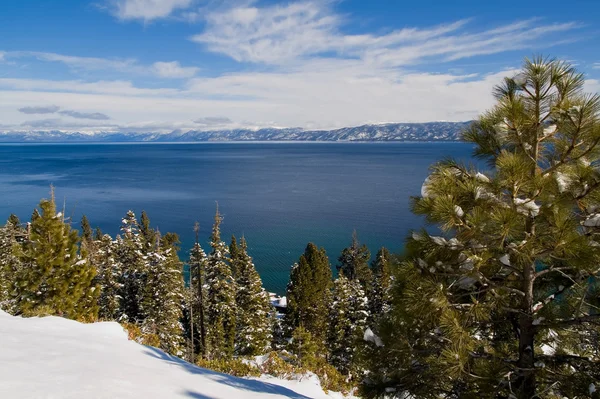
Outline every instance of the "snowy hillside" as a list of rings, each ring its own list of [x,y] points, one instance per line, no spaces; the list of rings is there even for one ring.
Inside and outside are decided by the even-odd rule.
[[[303,381],[287,381],[265,376],[258,380],[238,378],[200,368],[168,355],[158,349],[144,346],[128,340],[126,334],[119,324],[113,322],[86,324],[56,317],[28,318],[13,317],[0,310],[0,398],[72,398],[83,399],[106,398],[176,398],[207,399],[230,398],[240,399],[261,398],[341,398],[337,394],[325,395],[314,378],[308,378]]]

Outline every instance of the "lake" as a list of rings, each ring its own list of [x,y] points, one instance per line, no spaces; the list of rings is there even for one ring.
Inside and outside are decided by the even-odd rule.
[[[41,198],[49,197],[49,184],[56,186],[56,199],[60,208],[66,201],[66,215],[71,217],[76,229],[84,212],[93,225],[114,236],[119,232],[120,220],[130,208],[138,215],[145,209],[154,225],[163,233],[170,231],[178,233],[182,240],[181,258],[186,259],[194,238],[193,228],[195,220],[200,223],[202,243],[206,251],[217,200],[224,219],[222,226],[223,237],[227,242],[232,234],[246,237],[251,255],[267,290],[284,293],[290,268],[310,241],[326,248],[333,266],[342,249],[350,243],[352,232],[356,228],[360,242],[368,245],[373,255],[381,245],[400,252],[409,230],[423,227],[423,220],[409,212],[409,197],[417,195],[432,163],[450,156],[465,161],[471,161],[472,145],[453,142],[419,143],[261,143],[106,144],[0,144],[0,218],[5,221],[11,212],[26,222]]]

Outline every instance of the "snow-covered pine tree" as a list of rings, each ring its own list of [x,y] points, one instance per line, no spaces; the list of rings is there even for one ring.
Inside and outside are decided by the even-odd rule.
[[[309,243],[306,248],[304,254],[300,256],[299,262],[292,267],[290,278],[287,288],[287,312],[285,318],[286,329],[290,335],[296,328],[303,326],[314,338],[318,342],[323,344],[326,338],[328,321],[328,310],[330,305],[332,277],[331,267],[324,248],[319,249],[315,244]]]
[[[357,347],[363,344],[362,338],[367,325],[367,320],[369,315],[367,298],[358,280],[350,280],[341,274],[334,282],[333,289],[333,297],[329,314],[329,326],[327,340],[327,345],[329,352],[329,362],[343,374],[349,374],[355,369],[355,356],[358,351]]]
[[[229,247],[229,251],[230,267],[233,278],[237,280],[237,274],[239,269],[244,261],[241,256],[236,237],[232,234],[231,241]]]
[[[401,266],[393,290],[394,298],[388,327],[382,331],[383,345],[380,365],[369,373],[372,391],[367,396],[380,395],[392,389],[398,396],[428,398],[451,397],[471,398],[496,397],[527,399],[541,397],[554,398],[597,397],[596,387],[600,378],[600,347],[589,340],[598,332],[600,317],[596,303],[600,273],[600,169],[600,95],[583,94],[584,77],[567,63],[539,57],[525,61],[521,72],[494,88],[497,104],[473,123],[463,138],[475,145],[475,154],[486,160],[492,169],[485,174],[451,160],[436,164],[422,187],[422,196],[414,199],[413,210],[441,228],[443,236],[433,236],[425,232],[415,233],[408,243],[409,260]]]
[[[228,262],[228,247],[220,238],[220,226],[222,219],[217,207],[211,238],[211,251],[206,262],[206,297],[207,357],[212,358],[230,358],[234,352],[234,348],[236,324],[236,315],[237,311],[235,302],[236,288]]]
[[[39,205],[41,213],[35,211],[30,227],[30,233],[28,238],[24,243],[20,257],[23,267],[16,276],[15,294],[19,313],[31,314],[43,308],[44,312],[60,315],[71,318],[79,318],[94,319],[97,315],[93,313],[98,309],[90,309],[80,305],[87,302],[97,294],[96,287],[91,284],[96,272],[85,259],[81,259],[78,253],[79,238],[76,230],[72,230],[70,226],[64,222],[62,213],[57,214],[53,192],[50,200],[42,200]]]
[[[196,222],[194,229],[196,237],[194,245],[190,252],[189,264],[191,279],[190,289],[192,290],[191,317],[192,330],[195,331],[194,338],[193,336],[195,352],[200,354],[203,359],[206,355],[206,315],[205,317],[207,295],[206,290],[206,269],[208,259],[204,251],[199,242],[199,226]],[[198,342],[196,345],[196,334],[198,338]]]
[[[381,316],[389,311],[391,299],[390,288],[392,281],[391,267],[392,261],[390,252],[384,247],[381,247],[377,253],[375,258],[372,263],[371,269],[373,274],[373,283],[371,288],[369,301],[371,317],[374,325],[377,324],[377,321]]]
[[[236,339],[236,353],[245,356],[253,356],[265,353],[271,343],[273,323],[273,309],[270,303],[269,296],[263,287],[261,278],[256,270],[251,257],[247,253],[247,241],[242,237],[236,253],[238,264],[236,281],[237,285],[236,303],[238,308]]]
[[[368,292],[370,290],[372,283],[372,273],[369,267],[369,262],[371,255],[366,245],[362,245],[359,243],[356,231],[353,232],[351,245],[343,250],[338,260],[338,264],[336,267],[339,273],[344,275],[350,280],[359,280],[364,290]]]
[[[19,258],[20,249],[20,244],[25,238],[25,230],[20,226],[20,222],[16,216],[11,215],[5,226],[0,227],[0,309],[10,313],[14,313],[16,304],[14,296],[15,284],[15,278],[21,270],[21,262]]]
[[[97,270],[96,282],[100,287],[101,292],[98,300],[99,310],[99,318],[102,320],[118,320],[123,313],[121,309],[122,298],[121,298],[123,282],[122,279],[123,275],[122,264],[116,260],[117,253],[117,241],[114,241],[108,234],[104,234],[100,240],[94,240],[94,251],[90,259],[91,263]]]
[[[156,243],[157,233],[150,225],[150,220],[146,212],[142,211],[140,218],[140,221],[138,225],[139,232],[144,245],[145,252],[150,252],[154,247]]]
[[[182,356],[184,343],[183,328],[181,323],[184,298],[183,264],[179,259],[176,250],[172,247],[162,247],[160,243],[160,235],[156,231],[153,235],[156,240],[155,248],[148,255],[148,269],[145,284],[142,288],[142,300],[140,306],[141,313],[145,316],[141,326],[144,333],[157,335],[162,350],[177,356]]]
[[[115,258],[121,271],[121,275],[119,296],[121,301],[119,308],[118,320],[133,323],[138,323],[143,321],[144,316],[140,309],[140,303],[142,299],[142,290],[145,285],[145,281],[148,269],[148,260],[144,238],[140,233],[139,226],[134,212],[130,210],[122,220],[121,231],[122,236],[117,237],[115,253]]]

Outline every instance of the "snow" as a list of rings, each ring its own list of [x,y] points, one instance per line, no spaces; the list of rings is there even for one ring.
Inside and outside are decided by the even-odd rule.
[[[589,392],[590,395],[596,392],[596,387],[594,383],[591,383],[588,388]]]
[[[589,227],[600,227],[600,214],[592,214],[594,215],[590,215],[583,223],[584,226]]]
[[[479,172],[477,172],[475,176],[476,180],[481,181],[479,182],[489,183],[490,181],[490,179],[485,175]]]
[[[502,264],[507,266],[511,266],[510,259],[509,255],[508,254],[504,254],[499,260]]]
[[[363,337],[364,341],[374,343],[376,346],[381,347],[383,346],[383,343],[380,337],[379,337],[369,328],[367,328],[364,333]]]
[[[261,398],[293,398],[297,399],[316,398],[342,398],[341,394],[333,393],[325,394],[321,388],[316,377],[305,378],[300,381],[289,381],[267,376],[254,379],[239,378],[197,367],[178,358],[170,356],[158,349],[128,341],[126,333],[119,324],[112,322],[85,324],[57,317],[31,318],[14,317],[0,311],[0,341],[2,345],[0,352],[0,398],[18,399],[22,398],[101,399],[124,398],[198,398],[209,399],[232,398],[246,399]]]
[[[454,210],[457,217],[462,218],[464,216],[464,212],[462,208],[460,206],[456,205],[454,205]]]
[[[517,207],[517,211],[522,214],[534,217],[539,214],[540,206],[530,199],[525,199],[515,198],[514,202]]]

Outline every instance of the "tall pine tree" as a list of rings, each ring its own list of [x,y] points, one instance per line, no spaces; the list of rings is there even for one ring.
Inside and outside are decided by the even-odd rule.
[[[371,255],[366,245],[362,245],[359,243],[356,231],[354,231],[352,237],[352,241],[351,245],[343,250],[338,260],[337,271],[350,280],[358,280],[366,291],[370,289],[372,282],[372,274],[368,263],[370,259]]]
[[[600,314],[596,305],[600,258],[600,172],[597,167],[600,151],[600,96],[582,93],[584,78],[569,63],[541,58],[524,61],[523,71],[494,88],[497,104],[472,125],[463,138],[475,144],[475,154],[488,162],[492,169],[485,174],[451,160],[436,164],[423,187],[421,197],[414,199],[413,210],[441,228],[443,236],[433,236],[424,231],[413,235],[408,244],[411,259],[402,265],[394,292],[394,305],[389,317],[389,327],[383,331],[383,362],[371,374],[371,396],[393,388],[397,394],[423,398],[456,397],[466,398],[503,397],[526,399],[537,397],[591,397],[600,378],[600,352],[592,337],[597,336]]]
[[[301,326],[307,330],[317,342],[324,343],[327,334],[328,316],[328,310],[330,305],[332,277],[331,268],[326,252],[323,248],[319,249],[315,244],[309,243],[306,248],[304,254],[300,256],[299,262],[292,267],[290,278],[287,288],[287,312],[285,318],[287,329],[289,333]]]
[[[14,296],[15,290],[15,280],[17,275],[21,272],[22,264],[19,257],[20,251],[20,243],[26,238],[26,231],[20,226],[20,222],[16,216],[12,215],[4,226],[0,228],[0,309],[10,313],[14,313],[16,304]]]
[[[335,280],[333,290],[333,298],[329,314],[329,325],[327,341],[329,352],[329,362],[344,374],[350,374],[355,368],[355,357],[358,351],[358,346],[363,344],[362,338],[366,327],[369,314],[367,298],[358,280],[350,280],[342,275]]]
[[[35,211],[30,227],[30,233],[28,238],[24,243],[20,256],[23,267],[15,277],[16,283],[16,298],[19,313],[33,314],[42,309],[46,313],[60,315],[71,318],[78,318],[95,319],[97,309],[82,307],[81,303],[93,303],[93,299],[99,291],[91,284],[96,272],[85,259],[81,259],[78,253],[79,238],[76,230],[72,230],[70,226],[64,222],[63,213],[57,213],[54,198],[53,190],[51,200],[42,200],[39,206],[42,213]]]
[[[99,318],[102,320],[117,320],[122,313],[121,310],[122,299],[121,297],[123,285],[123,265],[116,260],[117,242],[113,240],[108,234],[102,236],[99,240],[94,241],[94,250],[90,258],[91,263],[97,270],[96,281],[101,290],[98,301],[99,309]]]
[[[157,240],[155,246],[148,256],[149,261],[147,275],[142,291],[142,299],[140,307],[144,317],[142,324],[142,332],[154,334],[158,337],[161,349],[176,356],[181,356],[183,352],[183,327],[181,323],[184,297],[183,265],[173,247],[162,247],[159,233],[154,233],[153,237]]]
[[[206,357],[206,319],[205,315],[206,307],[206,299],[207,295],[205,282],[206,278],[207,257],[199,242],[199,226],[197,222],[194,227],[195,235],[195,242],[190,254],[189,263],[191,279],[190,289],[192,290],[191,317],[190,321],[192,333],[195,329],[196,334],[191,334],[194,341],[195,352],[199,353],[202,358]],[[195,345],[196,335],[198,335],[198,345]]]
[[[236,306],[235,302],[236,286],[228,262],[228,247],[220,238],[220,226],[222,219],[217,207],[210,243],[211,249],[206,265],[206,310],[207,332],[207,354],[209,358],[230,358],[234,352],[234,348],[236,324]]]
[[[134,212],[130,210],[122,220],[121,232],[123,236],[118,236],[115,251],[115,258],[118,263],[122,273],[121,278],[119,295],[121,303],[119,307],[119,321],[126,321],[132,323],[137,323],[143,321],[144,316],[140,308],[140,304],[142,299],[142,292],[148,272],[148,265],[147,246],[144,238],[141,234],[138,222]]]
[[[369,302],[371,315],[373,321],[377,322],[381,315],[389,311],[391,300],[391,295],[390,288],[392,281],[391,267],[392,261],[390,252],[383,246],[377,253],[375,258],[372,263],[371,269],[373,274],[373,283],[370,292],[370,298]]]
[[[237,252],[238,265],[236,282],[237,286],[236,302],[238,310],[236,340],[236,351],[239,355],[252,356],[263,354],[269,346],[272,337],[273,319],[273,311],[268,294],[263,287],[261,278],[256,270],[251,257],[247,253],[247,242],[242,236]]]

